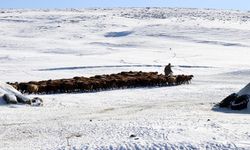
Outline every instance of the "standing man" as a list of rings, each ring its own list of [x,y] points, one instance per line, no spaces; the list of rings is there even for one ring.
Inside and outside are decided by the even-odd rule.
[[[169,63],[165,68],[164,70],[165,76],[172,76],[173,75],[173,71],[171,69],[171,63]]]

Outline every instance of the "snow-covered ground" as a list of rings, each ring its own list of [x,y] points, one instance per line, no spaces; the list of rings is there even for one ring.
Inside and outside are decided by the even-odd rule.
[[[96,93],[39,95],[44,101],[44,107],[33,107],[26,105],[0,105],[0,149],[250,149],[250,109],[241,111],[232,111],[225,109],[213,109],[214,104],[233,92],[237,92],[250,82],[250,12],[226,10],[160,8],[134,8],[126,9],[119,8],[113,9],[24,10],[6,9],[0,10],[0,80],[4,82],[25,81],[64,78],[70,78],[76,76],[89,76],[97,74],[105,74],[131,70],[156,71],[163,73],[164,66],[170,62],[174,65],[173,70],[175,74],[194,74],[194,79],[191,84],[172,87],[146,88],[106,91]],[[38,95],[28,95],[33,97]]]

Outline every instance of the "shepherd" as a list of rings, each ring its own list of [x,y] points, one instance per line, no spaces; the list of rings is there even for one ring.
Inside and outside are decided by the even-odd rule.
[[[171,68],[171,63],[167,64],[169,65],[166,65],[164,70],[165,76],[172,76],[173,74],[173,72]]]

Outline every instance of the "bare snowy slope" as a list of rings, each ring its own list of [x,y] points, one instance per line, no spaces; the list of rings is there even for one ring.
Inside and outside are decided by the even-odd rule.
[[[6,82],[66,78],[77,76],[86,76],[132,70],[153,71],[163,72],[163,67],[170,62],[174,65],[173,70],[176,73],[194,74],[193,84],[174,87],[147,88],[107,91],[97,93],[41,95],[44,100],[44,106],[35,108],[24,105],[0,105],[0,149],[66,149],[70,148],[83,149],[204,149],[250,149],[250,143],[250,114],[250,110],[236,111],[222,110],[212,111],[213,105],[229,94],[238,91],[249,82],[250,70],[249,58],[250,54],[250,12],[245,12],[228,10],[157,8],[118,8],[111,9],[25,10],[6,9],[0,11],[0,80]]]

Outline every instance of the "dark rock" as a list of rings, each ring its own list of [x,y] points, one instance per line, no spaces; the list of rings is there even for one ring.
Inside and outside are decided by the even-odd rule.
[[[137,136],[133,134],[132,134],[128,137],[133,138]]]

